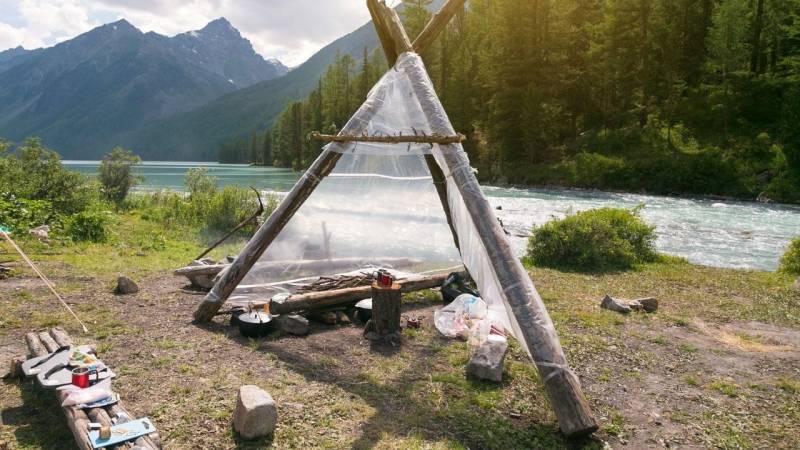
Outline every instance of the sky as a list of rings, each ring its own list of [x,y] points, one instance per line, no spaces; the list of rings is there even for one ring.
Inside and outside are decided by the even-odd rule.
[[[266,58],[277,58],[290,67],[300,64],[325,45],[359,27],[370,19],[365,0],[0,0],[0,51],[20,45],[27,49],[51,46],[74,37],[100,25],[124,18],[144,32],[152,31],[169,36],[201,28],[216,18],[225,17],[252,43],[256,51]],[[396,4],[399,0],[389,0],[388,4]]]

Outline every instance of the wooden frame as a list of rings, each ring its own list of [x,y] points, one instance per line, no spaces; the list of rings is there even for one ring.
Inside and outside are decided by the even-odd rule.
[[[426,158],[457,246],[459,242],[456,224],[452,222],[448,186],[457,189],[479,237],[481,246],[486,252],[498,285],[504,289],[502,293],[514,324],[526,348],[537,366],[562,431],[568,437],[578,437],[593,433],[598,427],[583,393],[576,375],[570,370],[548,313],[529,275],[513,252],[491,206],[483,194],[462,147],[457,143]],[[326,149],[253,238],[201,304],[195,315],[197,320],[210,320],[220,307],[324,176],[331,172],[340,155],[331,149]],[[397,14],[382,1],[366,0],[388,60],[394,65],[402,54],[427,48],[465,1],[449,0],[425,28],[413,46]],[[430,84],[428,75],[421,64],[408,64],[403,67],[433,133],[443,136],[452,136],[456,134],[441,103]],[[367,102],[341,132],[340,136],[354,136],[362,133],[375,112],[372,106],[379,102]]]

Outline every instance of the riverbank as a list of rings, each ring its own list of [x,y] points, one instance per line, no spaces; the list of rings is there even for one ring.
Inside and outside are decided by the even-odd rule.
[[[91,333],[80,340],[96,343],[105,358],[121,375],[115,383],[130,410],[153,418],[168,448],[262,448],[268,445],[289,448],[565,448],[536,371],[520,348],[514,345],[506,363],[505,381],[499,385],[469,382],[463,377],[467,356],[466,344],[442,338],[432,326],[432,312],[441,305],[435,292],[405,298],[404,313],[425,316],[421,330],[406,330],[400,351],[373,350],[362,340],[359,326],[314,326],[306,339],[275,335],[259,340],[244,340],[222,319],[202,328],[191,323],[191,314],[200,298],[180,292],[185,280],[170,276],[170,270],[184,264],[203,250],[206,240],[190,230],[170,231],[128,213],[112,226],[109,243],[47,246],[24,239],[23,244],[89,325]],[[530,268],[530,272],[552,316],[571,365],[580,378],[601,427],[598,437],[615,447],[644,448],[676,447],[791,448],[800,430],[800,292],[791,288],[793,278],[775,273],[711,268],[682,263],[648,265],[626,273],[591,275]],[[14,269],[12,278],[0,281],[0,346],[3,360],[24,352],[23,334],[33,328],[62,325],[77,337],[80,333],[34,277],[7,248],[0,246],[0,262]],[[12,448],[60,449],[72,438],[50,396],[39,394],[28,385],[6,380],[0,387],[0,440]],[[245,445],[231,434],[229,424],[238,385],[255,383],[271,392],[280,406],[280,420],[274,440]],[[656,296],[662,304],[657,314],[623,316],[599,308],[599,300],[607,292],[620,297]],[[117,275],[132,276],[143,289],[135,296],[117,297],[110,293]],[[218,258],[236,251],[243,239],[213,253]],[[600,448],[595,441],[577,447]]]

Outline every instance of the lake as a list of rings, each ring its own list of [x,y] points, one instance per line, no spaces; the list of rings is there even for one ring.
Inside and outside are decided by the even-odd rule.
[[[542,224],[553,218],[561,218],[572,212],[607,206],[629,208],[644,205],[641,215],[649,223],[655,225],[658,237],[657,244],[660,251],[685,257],[693,263],[722,267],[776,270],[780,256],[791,238],[800,234],[800,207],[783,205],[769,205],[746,202],[693,199],[635,194],[548,189],[525,189],[485,186],[484,191],[493,206],[503,208],[496,212],[512,235],[512,244],[519,255],[524,252],[527,235],[532,226]],[[287,192],[298,178],[299,174],[286,169],[203,163],[144,162],[135,170],[145,178],[138,190],[185,190],[184,177],[187,170],[196,167],[207,167],[210,174],[218,178],[220,185],[252,186],[262,191]],[[90,175],[96,175],[99,162],[94,161],[64,161],[69,168]]]

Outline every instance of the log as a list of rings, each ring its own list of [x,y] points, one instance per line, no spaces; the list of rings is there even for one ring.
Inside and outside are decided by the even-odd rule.
[[[447,147],[434,149],[434,155],[441,168],[447,168],[448,187],[458,190],[463,200],[463,207],[469,215],[489,260],[498,283],[504,290],[503,295],[511,314],[512,322],[522,339],[524,345],[536,364],[557,417],[562,432],[568,437],[578,437],[593,433],[598,427],[582,391],[577,377],[570,371],[550,317],[530,277],[514,254],[499,223],[496,219],[492,208],[483,194],[462,147],[456,144]],[[447,135],[455,132],[431,84],[430,79],[419,56],[414,55],[400,63],[411,81],[412,87],[433,132]]]
[[[197,308],[194,315],[196,322],[208,322],[213,318],[250,269],[259,259],[300,207],[320,183],[334,168],[341,156],[339,152],[344,150],[341,144],[334,144],[330,147],[326,147],[263,225],[259,229],[243,250]],[[387,87],[375,91],[341,130],[341,134],[348,135],[362,134],[378,110],[387,94]]]
[[[59,346],[47,331],[39,332],[39,338],[48,353],[52,353],[59,349]]]
[[[87,414],[82,410],[76,407],[62,407],[68,425],[73,435],[77,447],[81,450],[92,450],[93,447],[88,434],[90,420]],[[64,401],[68,393],[64,391],[56,391],[59,405]]]
[[[352,288],[315,292],[291,296],[282,303],[270,302],[269,311],[274,314],[286,314],[309,310],[318,310],[334,306],[347,305],[372,296],[372,286],[360,286]],[[449,274],[438,274],[430,276],[419,276],[397,281],[404,293],[440,287]]]
[[[53,339],[59,347],[66,347],[74,345],[66,331],[59,327],[55,327],[57,328],[52,328],[49,332]]]
[[[399,257],[352,257],[348,258],[342,258],[311,260],[289,260],[256,262],[249,270],[263,276],[273,276],[285,273],[288,267],[299,272],[306,271],[332,270],[330,271],[353,270],[365,266],[379,266],[383,265],[401,267],[407,267],[422,263],[419,259]],[[226,264],[189,266],[175,270],[174,275],[190,277],[205,276],[213,277],[232,265]]]
[[[413,51],[414,49],[411,41],[406,33],[401,20],[399,16],[395,10],[386,5],[385,1],[381,0],[378,5],[378,11],[381,17],[382,22],[388,30],[394,44],[394,48],[398,56],[404,53]]]
[[[29,358],[31,358],[48,355],[47,352],[40,339],[38,334],[34,332],[30,332],[25,335],[26,344],[28,349],[28,354]]]
[[[453,16],[463,9],[466,0],[448,0],[448,2],[433,16],[420,34],[413,42],[413,47],[414,51],[420,54],[424,53],[447,26]]]
[[[463,143],[466,139],[466,135],[460,134],[450,136],[436,135],[438,134],[430,135],[370,136],[364,135],[325,135],[318,132],[313,132],[309,134],[309,140],[344,143],[353,142],[386,143],[391,143],[395,144],[400,143],[439,144],[443,145],[448,144]]]
[[[400,332],[401,300],[402,291],[399,283],[393,283],[392,286],[385,287],[379,286],[376,281],[371,287],[372,305],[372,315],[370,320],[372,323],[372,330],[381,337]]]

